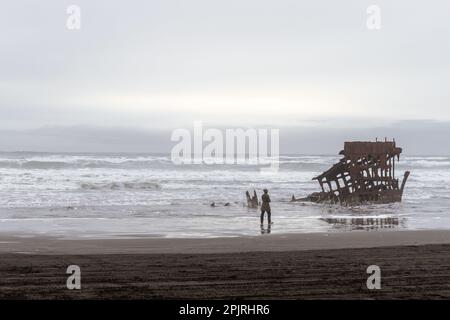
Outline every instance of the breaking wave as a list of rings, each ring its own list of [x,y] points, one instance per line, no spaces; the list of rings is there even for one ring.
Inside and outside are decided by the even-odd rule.
[[[51,170],[62,170],[66,169],[70,170],[103,168],[108,169],[155,169],[159,170],[169,168],[174,170],[174,166],[169,155],[142,155],[138,156],[130,155],[39,155],[20,156],[8,154],[1,154],[0,159],[0,169]],[[281,155],[278,160],[282,168],[286,170],[322,171],[340,159],[340,156],[309,156]],[[401,158],[398,164],[401,169],[425,169],[440,168],[445,169],[450,168],[450,157],[433,157],[407,156]],[[238,166],[239,170],[247,168],[251,168],[270,164],[271,158],[258,159],[255,163],[250,161]],[[212,167],[222,169],[236,168],[236,165],[208,165],[208,169]],[[199,166],[186,165],[188,166],[176,166],[176,170],[188,168],[194,170],[198,169]]]
[[[84,190],[128,190],[126,189],[133,190],[159,190],[161,187],[159,183],[153,182],[106,182],[104,183],[81,183],[80,188]]]
[[[70,169],[93,168],[130,168],[149,167],[166,163],[171,161],[169,157],[150,157],[128,158],[107,158],[103,159],[95,158],[67,157],[69,158],[60,157],[62,158],[24,159],[0,159],[0,168],[17,169]]]

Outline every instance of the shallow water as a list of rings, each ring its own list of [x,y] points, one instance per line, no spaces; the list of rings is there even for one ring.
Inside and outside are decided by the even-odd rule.
[[[261,233],[258,210],[244,208],[245,191],[256,189],[259,195],[265,186],[270,190],[274,224],[271,229],[271,233],[348,231],[355,230],[450,229],[450,157],[402,157],[396,167],[396,176],[401,178],[405,170],[411,171],[402,203],[353,207],[345,207],[313,204],[289,203],[292,193],[299,197],[318,190],[318,184],[310,179],[338,160],[339,156],[282,156],[280,171],[274,175],[262,175],[258,165],[174,165],[168,156],[162,155],[6,153],[0,153],[0,233],[29,234],[45,234],[58,236],[103,237],[129,236],[168,237],[204,237],[254,235]],[[216,203],[216,208],[209,207],[212,202]]]

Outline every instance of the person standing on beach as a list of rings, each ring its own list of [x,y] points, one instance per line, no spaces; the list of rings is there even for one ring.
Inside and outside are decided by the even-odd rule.
[[[261,227],[263,226],[264,218],[264,213],[267,212],[268,220],[268,224],[269,228],[271,224],[271,213],[270,202],[271,202],[269,194],[267,189],[263,189],[264,193],[262,196],[261,215],[260,219],[261,221]]]

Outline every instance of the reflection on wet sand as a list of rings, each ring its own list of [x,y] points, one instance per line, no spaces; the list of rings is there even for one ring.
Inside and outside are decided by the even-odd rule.
[[[358,230],[372,230],[393,229],[397,229],[405,227],[406,218],[400,219],[396,217],[390,217],[386,218],[323,218],[319,219],[331,224],[335,228],[341,229]]]
[[[271,224],[268,224],[268,228],[266,229],[262,227],[261,228],[261,234],[270,234],[271,232]]]

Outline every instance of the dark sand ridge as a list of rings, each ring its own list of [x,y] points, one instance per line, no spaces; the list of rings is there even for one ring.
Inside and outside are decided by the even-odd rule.
[[[337,234],[317,234],[275,235],[256,237],[208,239],[127,239],[105,240],[60,240],[41,237],[33,238],[23,238],[4,236],[0,240],[0,299],[52,299],[56,298],[79,299],[182,299],[223,298],[302,299],[306,298],[359,299],[395,298],[402,299],[450,299],[450,231],[403,231],[399,232],[357,232]],[[67,265],[78,264],[82,271],[82,289],[78,291],[66,289]],[[373,291],[367,289],[366,284],[367,277],[366,268],[374,264],[381,268],[382,289]],[[39,254],[19,254],[10,252],[34,252]]]

